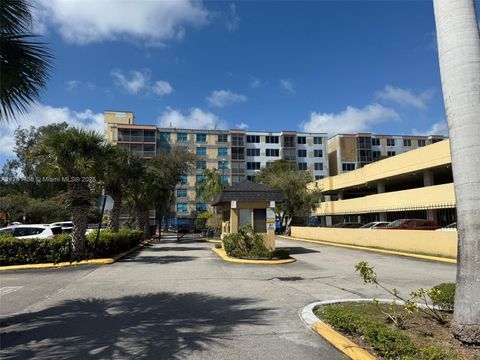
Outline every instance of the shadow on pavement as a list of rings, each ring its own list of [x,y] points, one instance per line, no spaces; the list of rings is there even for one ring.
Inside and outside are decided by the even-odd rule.
[[[172,246],[158,246],[160,247],[150,248],[147,250],[150,251],[166,252],[171,251],[194,251],[205,250],[205,248],[203,247],[192,247],[176,246],[178,247]]]
[[[171,359],[188,357],[192,352],[204,350],[230,334],[236,326],[243,324],[263,325],[271,309],[263,308],[253,308],[257,300],[246,298],[219,297],[198,293],[179,294],[166,292],[152,294],[129,296],[111,299],[100,299],[94,298],[68,301],[42,311],[18,315],[2,320],[1,348],[0,357],[11,359],[47,358],[52,359],[110,359],[114,358],[131,359]]]
[[[191,256],[175,256],[171,255],[165,256],[156,256],[141,255],[133,257],[128,257],[121,260],[121,262],[134,262],[152,264],[167,264],[181,262],[192,261],[198,258],[197,257]]]
[[[277,249],[289,249],[291,255],[296,254],[300,254],[315,253],[320,252],[320,251],[312,249],[301,247],[277,247]]]

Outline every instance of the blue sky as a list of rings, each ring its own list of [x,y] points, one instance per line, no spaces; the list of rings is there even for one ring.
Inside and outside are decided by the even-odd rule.
[[[41,125],[61,121],[101,131],[103,127],[102,111],[107,110],[129,110],[135,112],[137,123],[200,128],[247,128],[251,130],[291,130],[334,133],[364,131],[379,133],[411,134],[446,133],[445,120],[436,48],[432,1],[397,1],[221,2],[130,0],[75,1],[42,0],[37,2],[35,31],[43,34],[55,57],[55,63],[48,86],[39,103],[27,114],[0,128],[0,164],[11,155],[13,143],[12,133],[16,126]]]

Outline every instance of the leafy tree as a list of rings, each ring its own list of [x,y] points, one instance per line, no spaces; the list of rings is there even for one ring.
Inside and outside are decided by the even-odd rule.
[[[222,190],[222,183],[221,178],[217,170],[218,169],[205,169],[203,172],[204,179],[199,182],[198,191],[203,199],[208,202],[212,201],[218,193],[219,194]]]
[[[276,213],[278,218],[283,222],[286,216],[287,222],[286,233],[290,233],[290,226],[293,218],[303,216],[308,216],[316,207],[321,200],[321,193],[319,189],[307,190],[307,184],[312,181],[311,175],[307,172],[297,170],[292,164],[284,160],[279,160],[272,163],[273,166],[262,168],[256,177],[256,181],[277,190],[281,191],[284,196],[284,201],[280,203],[276,204]]]
[[[72,245],[72,255],[75,260],[82,259],[85,245],[85,232],[87,227],[88,213],[92,204],[91,179],[101,179],[103,175],[104,159],[108,148],[103,137],[97,133],[75,128],[69,128],[48,133],[41,138],[33,154],[39,158],[41,171],[48,176],[57,177],[63,182],[67,182],[67,206],[71,212],[73,224]]]
[[[0,92],[0,122],[8,121],[17,112],[25,112],[30,104],[39,98],[41,89],[45,87],[51,65],[52,56],[44,44],[34,41],[35,36],[30,33],[32,26],[31,8],[26,0],[1,0],[0,5],[0,77],[1,81]]]

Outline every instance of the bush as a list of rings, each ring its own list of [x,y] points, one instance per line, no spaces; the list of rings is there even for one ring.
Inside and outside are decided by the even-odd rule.
[[[215,248],[220,249],[222,248],[222,244],[220,243],[215,243]]]
[[[408,356],[412,356],[416,354],[417,350],[409,336],[396,329],[393,329],[385,325],[373,322],[369,322],[362,330],[362,334],[366,342],[368,342],[379,354],[388,359],[402,359]]]
[[[367,322],[366,318],[360,314],[351,311],[345,310],[335,306],[328,306],[320,308],[320,317],[335,328],[345,333],[351,334],[355,334],[360,332],[360,328]]]
[[[264,243],[264,239],[261,234],[253,233],[250,226],[241,227],[238,232],[226,235],[223,240],[224,247],[227,255],[239,258],[252,258],[256,259],[263,258],[270,258],[270,251],[266,247]]]
[[[431,292],[429,295],[434,305],[439,307],[445,310],[453,311],[454,307],[455,289],[455,283],[443,283],[433,287]]]
[[[62,234],[52,239],[38,239],[34,238],[20,239],[13,237],[0,237],[0,266],[27,264],[50,263],[66,262],[70,260],[70,250],[71,234]],[[96,240],[96,232],[93,232],[88,235],[86,240],[85,259],[103,257],[110,257],[127,250],[139,244],[143,237],[143,232],[123,229],[116,233],[105,230],[100,232],[100,236],[98,242]]]

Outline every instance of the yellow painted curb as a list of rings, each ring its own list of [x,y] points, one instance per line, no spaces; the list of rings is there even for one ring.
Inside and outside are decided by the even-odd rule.
[[[222,243],[222,240],[218,240],[210,239],[212,240],[207,240],[207,242],[214,243]]]
[[[316,332],[332,345],[339,350],[349,358],[353,360],[376,360],[377,358],[353,342],[336,331],[324,322],[318,322],[312,325],[312,329]]]
[[[296,261],[297,260],[293,258],[278,260],[258,260],[240,259],[229,257],[223,249],[212,248],[213,253],[214,252],[225,261],[230,262],[244,264],[250,264],[271,265],[275,265],[292,263]]]
[[[117,261],[127,255],[151,243],[151,240],[148,240],[135,247],[117,255],[111,258],[102,258],[96,259],[86,260],[75,262],[48,263],[34,264],[13,265],[7,266],[0,266],[0,271],[9,271],[16,270],[35,269],[59,268],[75,266],[82,265],[104,265],[111,264]]]
[[[368,247],[354,245],[350,245],[319,240],[311,240],[281,235],[277,237],[289,240],[301,241],[320,244],[339,247],[354,249],[358,250],[367,251],[385,254],[401,256],[414,258],[431,261],[442,262],[451,264],[455,264],[457,263],[456,259],[417,254],[410,253],[391,250],[387,250]]]

